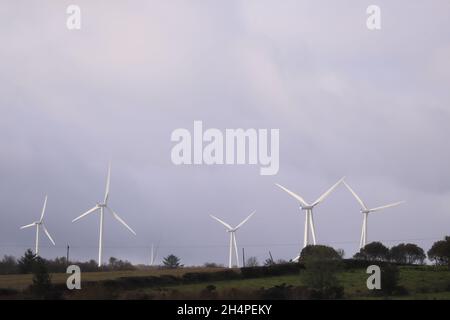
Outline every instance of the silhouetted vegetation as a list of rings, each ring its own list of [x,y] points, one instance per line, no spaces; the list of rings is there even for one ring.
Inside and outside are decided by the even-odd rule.
[[[19,273],[27,274],[28,273],[32,273],[33,271],[33,266],[35,257],[36,257],[34,253],[29,249],[25,252],[24,256],[21,257],[18,262],[18,267]]]
[[[170,254],[170,255],[164,258],[163,261],[163,265],[167,268],[175,268],[182,267],[182,265],[180,263],[180,259],[176,256],[172,254]]]
[[[423,264],[426,257],[424,250],[415,244],[408,243],[408,244],[401,243],[401,244],[392,247],[389,252],[389,257],[391,261],[402,264]]]
[[[379,242],[372,242],[368,244],[363,248],[361,248],[359,252],[354,255],[354,259],[359,259],[371,261],[388,261],[389,259],[389,249],[381,243]]]
[[[259,263],[256,257],[249,257],[246,261],[245,266],[248,267],[255,267],[259,266]]]
[[[36,257],[32,262],[33,277],[32,282],[33,282],[29,289],[34,298],[40,299],[44,299],[53,298],[50,296],[53,291],[50,274],[48,272],[46,264],[44,260],[40,257]]]
[[[343,297],[344,291],[337,278],[337,273],[343,269],[342,258],[341,253],[330,247],[322,245],[312,245],[304,247],[300,255],[300,262],[304,264],[305,268],[302,278],[306,286],[313,290],[313,296],[317,299],[337,299]]]
[[[446,236],[444,240],[441,240],[434,243],[431,248],[428,252],[428,258],[432,261],[437,265],[446,265],[450,267],[450,236]]]
[[[33,273],[33,268],[35,261],[37,258],[33,252],[29,248],[19,260],[17,260],[11,256],[4,256],[2,260],[0,260],[0,274],[28,274]],[[119,271],[134,270],[137,268],[128,261],[124,261],[113,257],[111,257],[108,264],[102,265],[99,269],[97,262],[93,260],[90,260],[86,262],[71,261],[71,264],[75,264],[79,266],[83,272],[110,271]],[[49,273],[65,273],[68,265],[67,261],[65,257],[58,257],[52,260],[50,260],[39,257],[41,263],[44,263]]]

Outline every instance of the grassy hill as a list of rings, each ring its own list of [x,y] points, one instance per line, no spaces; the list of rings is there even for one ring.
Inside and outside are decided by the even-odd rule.
[[[52,281],[62,292],[63,298],[70,299],[212,299],[220,298],[237,299],[266,297],[271,298],[277,297],[300,298],[304,296],[305,288],[302,271],[287,274],[252,277],[243,275],[238,269],[232,271],[218,268],[183,268],[170,270],[156,268],[149,270],[103,272],[90,272],[82,273],[82,289],[70,292],[64,287],[68,274],[52,274]],[[403,290],[388,297],[375,294],[367,289],[366,282],[368,275],[363,267],[343,271],[338,274],[339,283],[344,289],[344,299],[450,299],[450,270],[446,268],[438,268],[430,266],[401,266],[399,284]],[[2,275],[0,279],[0,299],[3,288],[12,289],[16,291],[5,291],[9,294],[2,298],[23,298],[23,292],[31,283],[32,275]]]

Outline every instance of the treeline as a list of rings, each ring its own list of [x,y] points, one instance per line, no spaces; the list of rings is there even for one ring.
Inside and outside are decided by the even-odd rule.
[[[393,262],[399,264],[424,264],[427,255],[430,261],[437,265],[446,265],[450,266],[450,236],[446,236],[443,240],[438,241],[434,243],[426,255],[423,249],[415,244],[409,243],[404,244],[404,243],[389,248],[378,242],[372,242],[368,244],[352,257],[355,259],[370,261],[378,261]]]
[[[118,271],[133,270],[137,268],[128,261],[124,261],[113,257],[110,258],[108,263],[99,267],[96,261],[92,260],[86,262],[70,261],[69,263],[65,257],[58,257],[52,260],[40,258],[41,261],[45,266],[48,272],[53,273],[65,273],[68,265],[73,264],[78,265],[84,272],[105,271]],[[33,272],[35,265],[36,256],[34,254],[31,250],[27,250],[21,258],[17,259],[13,256],[5,255],[0,262],[0,274],[28,274]]]
[[[398,264],[424,264],[426,258],[437,265],[444,265],[450,266],[450,236],[447,236],[442,240],[435,242],[425,255],[424,250],[415,244],[409,243],[403,243],[389,248],[378,242],[373,242],[368,244],[352,257],[354,259],[347,259],[346,266],[354,266],[366,265],[365,261],[392,262]],[[92,260],[86,262],[70,261],[69,263],[65,257],[58,257],[52,260],[41,259],[50,273],[64,273],[69,264],[77,264],[84,272],[107,271],[117,271],[134,270],[139,267],[132,265],[129,261],[125,261],[112,257],[110,258],[108,264],[98,267],[97,262]],[[24,255],[19,260],[12,256],[6,255],[0,261],[0,274],[21,274],[32,273],[35,256],[31,250],[27,250]],[[169,255],[163,259],[163,267],[168,268],[176,268],[183,267],[179,258],[173,255]],[[264,264],[267,266],[274,264],[284,264],[287,262],[282,260],[275,262],[269,258]],[[257,266],[256,258],[251,258],[256,260],[252,263],[246,263],[247,267]],[[216,264],[210,263],[204,265],[211,267],[219,267]],[[254,272],[264,273],[264,268]],[[337,251],[342,258],[343,252]]]

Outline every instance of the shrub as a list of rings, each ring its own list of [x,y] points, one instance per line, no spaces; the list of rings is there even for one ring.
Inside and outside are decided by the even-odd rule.
[[[315,246],[308,246],[303,249],[300,256],[300,260],[304,263],[305,269],[303,272],[303,280],[307,286],[315,291],[314,297],[319,299],[326,298],[333,298],[343,294],[343,290],[339,285],[336,273],[342,269],[341,255],[333,249],[333,248],[321,245]]]
[[[392,264],[385,264],[384,266],[380,266],[381,272],[381,292],[385,295],[391,295],[398,288],[399,276],[399,270],[397,266]]]

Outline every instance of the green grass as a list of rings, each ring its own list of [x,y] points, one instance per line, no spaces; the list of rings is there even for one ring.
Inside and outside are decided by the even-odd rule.
[[[450,270],[446,268],[437,269],[429,266],[414,266],[410,267],[400,267],[400,278],[399,285],[404,287],[408,291],[409,295],[389,297],[391,299],[450,299]],[[203,290],[209,285],[214,285],[218,293],[233,289],[257,290],[261,288],[268,288],[278,285],[285,284],[295,286],[303,286],[302,277],[300,273],[296,275],[287,275],[262,278],[218,281],[168,286],[161,288],[142,288],[138,290],[130,290],[123,293],[143,292],[151,294],[161,290],[166,291],[176,291],[186,296],[193,295]],[[143,277],[165,275],[181,276],[188,272],[214,272],[222,269],[212,268],[184,268],[171,270],[154,268],[146,270],[108,272],[90,272],[82,273],[82,281],[94,281],[112,280],[125,277]],[[344,288],[346,298],[353,299],[384,299],[384,297],[375,296],[365,287],[368,276],[363,268],[338,273],[338,280]],[[32,275],[0,275],[0,288],[10,288],[20,290],[25,288],[31,283]],[[65,283],[68,274],[52,274],[53,283]]]
[[[409,294],[404,296],[390,297],[397,299],[450,299],[450,270],[435,270],[430,267],[400,267],[400,279],[399,284],[408,290]],[[226,281],[219,281],[193,284],[170,286],[165,287],[166,291],[175,290],[181,293],[195,293],[204,289],[208,285],[214,285],[218,292],[225,290],[234,288],[239,289],[253,289],[268,288],[277,285],[285,284],[295,286],[303,286],[301,274],[293,275]],[[345,289],[345,294],[347,298],[360,299],[384,299],[384,297],[379,297],[373,296],[367,288],[366,283],[368,276],[363,268],[339,273],[338,278],[340,283]],[[145,292],[150,293],[161,288],[148,288]]]
[[[95,281],[112,280],[124,277],[136,277],[157,276],[166,275],[181,276],[186,273],[191,272],[212,272],[224,269],[216,268],[190,267],[188,268],[171,269],[153,268],[144,270],[124,271],[91,272],[82,272],[82,281]],[[24,289],[32,283],[32,274],[17,274],[15,275],[0,275],[0,288],[6,288],[20,290]],[[58,284],[65,283],[69,274],[61,273],[51,273],[53,283]]]

